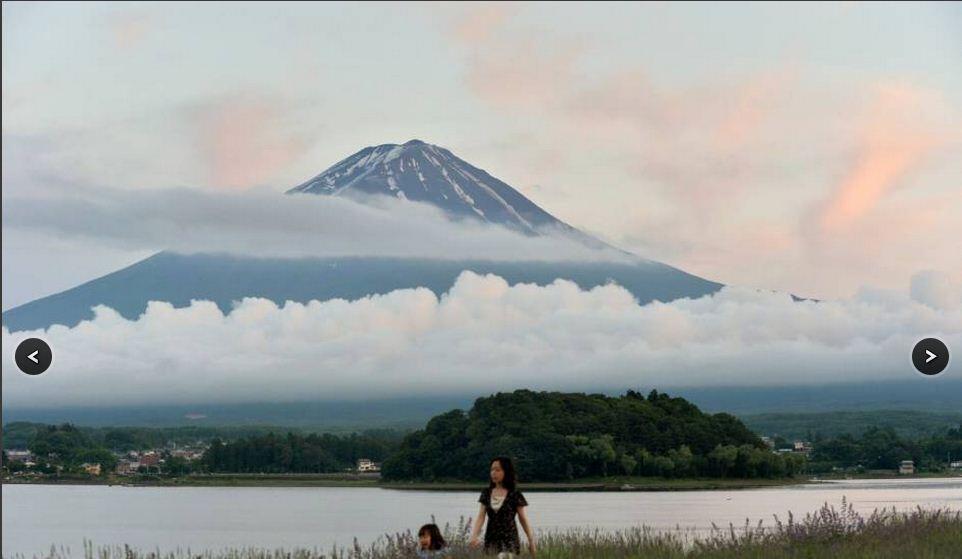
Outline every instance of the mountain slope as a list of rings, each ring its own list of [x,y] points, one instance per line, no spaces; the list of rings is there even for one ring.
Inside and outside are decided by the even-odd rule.
[[[41,329],[57,323],[71,326],[93,317],[92,306],[107,305],[129,319],[138,318],[151,300],[167,301],[178,307],[189,305],[192,299],[214,301],[226,313],[234,302],[248,296],[263,297],[282,305],[287,300],[302,302],[335,298],[355,299],[371,294],[379,294],[402,288],[426,287],[438,294],[448,291],[462,270],[497,274],[512,284],[524,282],[546,285],[558,278],[570,279],[586,289],[613,281],[629,290],[643,303],[657,299],[667,301],[683,297],[696,297],[716,291],[722,286],[665,265],[651,262],[625,263],[595,262],[590,263],[529,261],[507,262],[370,257],[338,258],[270,259],[201,254],[189,255],[162,252],[130,266],[66,291],[25,304],[3,313],[3,325],[11,331]]]
[[[287,193],[306,193],[339,196],[383,195],[432,204],[444,210],[449,216],[474,219],[505,226],[530,234],[575,230],[570,226],[543,210],[509,185],[461,159],[446,149],[417,140],[412,140],[402,144],[386,144],[365,148],[332,166],[313,178],[292,189]]]
[[[462,270],[497,274],[513,284],[521,282],[545,285],[558,278],[571,279],[585,289],[613,281],[630,290],[640,302],[699,296],[717,291],[722,285],[686,273],[666,265],[638,258],[619,263],[613,262],[483,261],[464,258],[447,260],[377,257],[282,259],[201,254],[185,256],[164,251],[131,266],[63,292],[10,309],[2,315],[3,325],[12,331],[43,328],[55,324],[74,325],[93,316],[92,307],[105,304],[131,319],[140,315],[150,300],[168,301],[177,306],[187,306],[193,298],[214,301],[226,312],[234,301],[250,296],[268,298],[280,304],[288,300],[300,302],[338,298],[353,299],[403,288],[426,287],[440,294],[448,290]],[[560,234],[597,248],[607,245],[555,218],[502,181],[460,159],[444,148],[413,140],[401,145],[389,144],[365,148],[288,192],[292,194],[315,194],[353,197],[363,202],[373,195],[385,195],[433,204],[453,218],[478,220],[533,235]]]

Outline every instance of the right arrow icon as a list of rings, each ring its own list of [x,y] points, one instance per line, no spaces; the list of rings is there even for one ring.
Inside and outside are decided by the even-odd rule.
[[[943,372],[947,367],[949,360],[949,350],[943,342],[935,338],[927,338],[918,342],[913,349],[912,354],[912,362],[915,368],[921,373],[925,375],[937,375]]]

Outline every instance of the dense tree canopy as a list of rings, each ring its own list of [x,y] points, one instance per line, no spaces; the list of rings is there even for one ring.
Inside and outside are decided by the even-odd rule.
[[[859,437],[847,434],[828,439],[816,439],[812,467],[814,472],[827,471],[834,467],[851,468],[863,468],[869,470],[896,470],[902,460],[913,460],[915,465],[923,470],[941,470],[952,460],[962,460],[962,424],[959,428],[947,430],[944,434],[915,440],[909,440],[898,436],[893,428],[871,428]]]
[[[617,474],[680,477],[698,475],[750,477],[794,474],[799,466],[793,459],[772,454],[740,421],[728,414],[706,415],[688,401],[653,391],[646,397],[632,390],[620,397],[519,390],[477,399],[469,412],[454,410],[432,418],[424,428],[407,436],[399,449],[385,462],[383,473],[387,479],[485,479],[490,458],[501,454],[514,457],[525,479],[536,481],[554,481]]]
[[[386,432],[371,432],[344,436],[311,434],[304,435],[293,433],[281,436],[271,433],[262,436],[250,437],[226,443],[217,438],[213,440],[203,459],[203,465],[212,472],[261,473],[315,473],[336,472],[355,467],[358,458],[366,458],[380,462],[397,447],[400,441],[399,435]]]
[[[70,424],[65,424],[58,426],[50,425],[36,430],[29,442],[29,448],[38,458],[40,462],[60,465],[68,469],[73,469],[84,463],[99,463],[106,469],[111,469],[116,465],[117,459],[109,450],[95,443],[81,430]]]

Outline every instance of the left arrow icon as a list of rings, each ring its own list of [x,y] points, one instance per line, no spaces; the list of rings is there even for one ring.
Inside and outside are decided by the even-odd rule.
[[[29,338],[21,342],[17,347],[15,353],[15,359],[17,367],[26,374],[33,375],[38,375],[46,371],[51,365],[53,356],[50,346],[42,340],[37,338]]]

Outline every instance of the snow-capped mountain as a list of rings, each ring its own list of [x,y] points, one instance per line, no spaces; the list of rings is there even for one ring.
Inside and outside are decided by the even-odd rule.
[[[189,305],[192,300],[212,300],[226,313],[243,297],[265,297],[279,304],[289,301],[352,299],[409,288],[427,287],[440,296],[448,291],[463,270],[500,275],[512,284],[525,283],[548,284],[559,278],[570,279],[586,290],[612,281],[628,289],[641,304],[654,300],[669,301],[683,297],[697,297],[717,291],[723,286],[664,264],[636,257],[611,261],[490,261],[471,259],[471,255],[455,255],[449,260],[391,257],[266,258],[212,254],[181,254],[162,252],[130,266],[68,290],[21,305],[2,313],[2,324],[11,331],[45,328],[56,323],[71,326],[92,318],[94,306],[106,305],[130,320],[139,317],[150,301],[167,301],[178,307]],[[289,192],[343,196],[384,195],[433,204],[455,218],[474,219],[518,230],[530,235],[562,234],[599,249],[607,245],[553,217],[508,185],[443,149],[414,139],[402,145],[389,144],[365,148]]]
[[[553,232],[574,233],[576,230],[542,209],[509,185],[456,156],[447,149],[418,140],[411,140],[403,144],[385,144],[365,148],[330,167],[318,175],[292,189],[287,193],[308,193],[341,196],[382,194],[408,200],[433,204],[453,217],[472,218],[509,227],[530,234]]]

